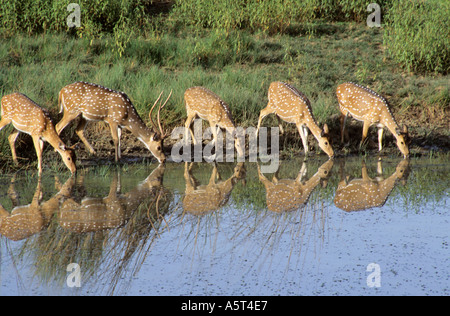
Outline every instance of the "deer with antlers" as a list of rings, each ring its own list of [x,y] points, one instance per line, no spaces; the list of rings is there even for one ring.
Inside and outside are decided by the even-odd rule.
[[[127,223],[135,211],[146,201],[150,198],[156,202],[156,212],[159,212],[158,205],[161,196],[163,185],[162,183],[165,169],[165,164],[159,164],[144,181],[140,182],[135,188],[126,193],[121,193],[121,181],[120,172],[114,173],[110,185],[109,195],[102,197],[91,197],[85,196],[79,201],[75,198],[70,196],[60,204],[57,214],[57,218],[60,226],[65,229],[77,233],[81,233],[101,231],[120,227]],[[83,175],[77,178],[77,184],[82,187],[85,185]],[[160,191],[158,195],[156,191]]]
[[[74,151],[66,146],[60,138],[57,133],[47,110],[41,107],[25,95],[20,93],[14,93],[2,97],[1,102],[1,113],[0,130],[6,126],[12,123],[15,129],[8,137],[14,163],[18,164],[15,146],[15,143],[20,132],[28,134],[32,137],[38,160],[38,165],[39,175],[42,175],[42,157],[44,141],[47,141],[61,156],[63,161],[72,174],[76,173],[75,155]]]
[[[369,88],[353,83],[349,82],[341,84],[337,88],[336,93],[339,104],[339,108],[341,113],[341,143],[344,143],[345,126],[348,115],[356,119],[363,122],[363,128],[361,146],[368,135],[368,130],[370,126],[376,124],[378,128],[378,141],[379,151],[382,151],[382,145],[383,131],[386,126],[397,140],[397,146],[405,158],[409,156],[409,150],[408,146],[410,141],[406,124],[400,129],[393,116],[389,108],[387,100]]]
[[[281,124],[281,120],[290,123],[295,123],[301,137],[306,157],[309,151],[307,138],[309,129],[319,143],[319,147],[330,157],[334,157],[334,152],[331,146],[328,135],[329,131],[327,124],[324,124],[323,130],[318,126],[313,116],[310,102],[306,96],[290,84],[282,82],[272,82],[269,87],[268,96],[269,101],[267,107],[261,110],[257,127],[256,136],[258,134],[261,124],[263,118],[272,113],[276,115],[279,123],[280,131],[283,132]]]
[[[162,95],[162,91],[149,113],[150,120],[153,126],[153,129],[146,126],[144,122],[138,114],[131,101],[125,93],[117,91],[95,84],[83,82],[76,82],[62,88],[59,94],[59,101],[60,112],[64,112],[63,118],[56,126],[56,131],[60,134],[63,129],[73,120],[81,115],[81,119],[76,129],[76,133],[88,149],[91,154],[95,154],[95,151],[83,134],[88,121],[103,121],[109,124],[110,129],[115,148],[115,161],[118,162],[121,157],[120,145],[121,129],[125,128],[140,140],[160,163],[164,163],[166,158],[163,149],[163,142],[166,135],[162,128],[160,118],[160,112],[165,106],[171,96],[171,92],[163,105],[159,105],[157,116],[159,131],[156,131],[156,125],[152,118],[152,112]]]

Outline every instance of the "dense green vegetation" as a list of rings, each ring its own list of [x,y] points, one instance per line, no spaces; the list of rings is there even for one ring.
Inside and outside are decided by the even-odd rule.
[[[95,38],[107,33],[112,35],[110,42],[119,54],[123,53],[133,37],[137,35],[151,35],[176,29],[181,25],[192,26],[197,30],[208,28],[228,33],[233,30],[246,30],[252,32],[264,32],[270,34],[288,33],[300,23],[350,21],[365,22],[368,15],[367,8],[370,1],[364,0],[351,1],[347,0],[308,0],[304,1],[290,0],[184,0],[162,1],[141,0],[137,1],[127,0],[92,1],[81,0],[73,2],[80,5],[82,26],[71,32],[81,37]],[[385,27],[385,42],[389,52],[397,62],[409,69],[442,73],[449,73],[450,7],[448,1],[439,1],[381,0],[376,2],[380,5]],[[66,20],[68,15],[66,0],[45,1],[17,0],[1,0],[0,5],[0,25],[2,32],[10,36],[23,32],[30,34],[68,31]],[[155,8],[162,3],[169,2],[173,5],[169,13],[159,17],[155,14]]]
[[[161,90],[175,91],[163,119],[168,128],[181,124],[185,117],[183,98],[184,90],[195,85],[204,85],[219,94],[230,106],[238,124],[245,126],[255,126],[260,110],[267,104],[267,89],[271,81],[280,80],[291,82],[310,98],[317,121],[321,124],[328,123],[336,135],[338,130],[337,105],[334,90],[343,81],[353,81],[369,86],[387,98],[399,123],[408,123],[415,139],[444,134],[448,137],[448,107],[450,100],[448,72],[449,68],[449,4],[445,1],[405,1],[378,1],[382,10],[382,28],[369,28],[366,24],[368,1],[327,0],[286,1],[175,0],[171,5],[149,0],[74,1],[81,7],[81,28],[67,28],[67,1],[36,1],[0,0],[0,91],[2,95],[16,91],[23,92],[38,103],[50,109],[56,121],[60,118],[57,107],[57,93],[63,86],[78,80],[93,82],[128,93],[142,117],[147,118],[149,104],[153,103]],[[0,160],[10,161],[6,130],[0,133]],[[301,148],[295,128],[291,127],[284,141]],[[275,122],[267,118],[266,125]],[[430,144],[425,140],[417,145]]]

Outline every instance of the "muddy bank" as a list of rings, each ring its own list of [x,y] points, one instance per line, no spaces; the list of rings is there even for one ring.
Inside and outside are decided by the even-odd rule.
[[[362,155],[400,156],[401,154],[395,144],[395,138],[387,129],[384,134],[382,153],[378,153],[378,144],[376,128],[372,127],[369,131],[368,139],[361,148],[360,143],[362,132],[362,124],[352,120],[347,126],[349,137],[342,146],[340,140],[339,123],[330,124],[330,140],[337,156]],[[107,125],[103,123],[89,125],[86,129],[86,135],[96,151],[95,157],[89,153],[84,145],[73,131],[73,127],[62,133],[62,139],[70,146],[75,146],[78,163],[82,165],[97,165],[114,163],[114,145]],[[445,122],[441,121],[435,128],[418,128],[413,126],[410,130],[411,143],[409,148],[412,157],[420,157],[432,153],[447,153],[450,149],[450,129],[445,128]],[[14,166],[9,152],[5,155],[0,155],[0,168],[5,172],[21,169],[35,168],[36,156],[31,136],[21,134],[16,145],[20,163],[19,167]],[[157,161],[142,143],[128,131],[124,130],[121,139],[122,163],[135,163],[143,161]],[[295,126],[284,124],[285,132],[279,137],[280,159],[288,159],[304,156],[304,151],[301,140]],[[319,147],[314,137],[310,133],[308,140],[310,152],[309,158],[326,155]],[[60,160],[59,155],[52,150],[48,144],[45,144],[46,149],[43,157],[44,163],[48,165]],[[169,137],[164,142],[166,156],[170,157],[172,146],[179,140],[174,140]],[[207,144],[210,140],[205,140],[203,144]],[[247,151],[248,155],[248,144],[246,144]]]

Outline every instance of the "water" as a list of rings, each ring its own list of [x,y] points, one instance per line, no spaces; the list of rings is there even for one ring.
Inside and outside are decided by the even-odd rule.
[[[168,164],[163,169],[154,164],[137,164],[118,167],[105,166],[85,168],[75,178],[45,174],[40,183],[33,174],[4,175],[0,176],[1,231],[0,244],[0,295],[437,295],[450,295],[449,206],[449,162],[444,159],[414,159],[409,162],[387,157],[379,164],[376,159],[347,158],[333,161],[311,158],[305,165],[301,159],[282,162],[277,174],[259,174],[257,163],[231,164]]]

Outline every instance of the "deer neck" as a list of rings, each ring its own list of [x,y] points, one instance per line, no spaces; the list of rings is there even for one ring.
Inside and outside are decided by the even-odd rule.
[[[42,136],[54,149],[60,153],[65,150],[63,149],[64,144],[56,132],[53,128],[47,128],[42,134]]]
[[[321,137],[322,130],[320,128],[317,124],[315,120],[312,115],[312,114],[309,113],[305,115],[309,116],[307,117],[309,118],[305,120],[305,124],[311,132],[316,139],[317,140],[319,140]]]
[[[40,207],[42,215],[46,224],[50,221],[52,217],[58,210],[61,202],[71,197],[73,188],[75,184],[75,177],[70,177],[66,182],[60,189],[59,192],[47,201],[42,203]]]
[[[148,127],[140,117],[136,115],[135,117],[134,115],[129,117],[126,123],[122,125],[122,126],[129,130],[134,136],[138,138],[141,142],[146,143],[146,141],[144,141],[150,139],[149,138],[155,134],[155,133],[152,128]]]
[[[226,195],[230,194],[238,180],[237,179],[234,175],[222,183],[217,185],[217,186],[222,194]]]
[[[304,185],[300,184],[301,186],[303,196],[305,200],[306,202],[312,192],[320,182],[321,176],[317,173],[313,175]]]
[[[398,177],[397,173],[394,173],[388,178],[380,182],[379,185],[380,197],[383,197],[385,201],[395,187],[396,181],[398,178]]]
[[[135,211],[145,198],[149,196],[158,189],[162,187],[162,182],[165,168],[160,165],[143,181],[136,186],[136,187],[129,192],[123,195],[124,206],[127,212],[131,212]]]
[[[399,135],[397,131],[398,129],[399,131],[399,127],[393,116],[390,112],[388,108],[387,109],[384,114],[384,118],[380,123],[384,125],[392,134],[396,139],[397,139]]]

